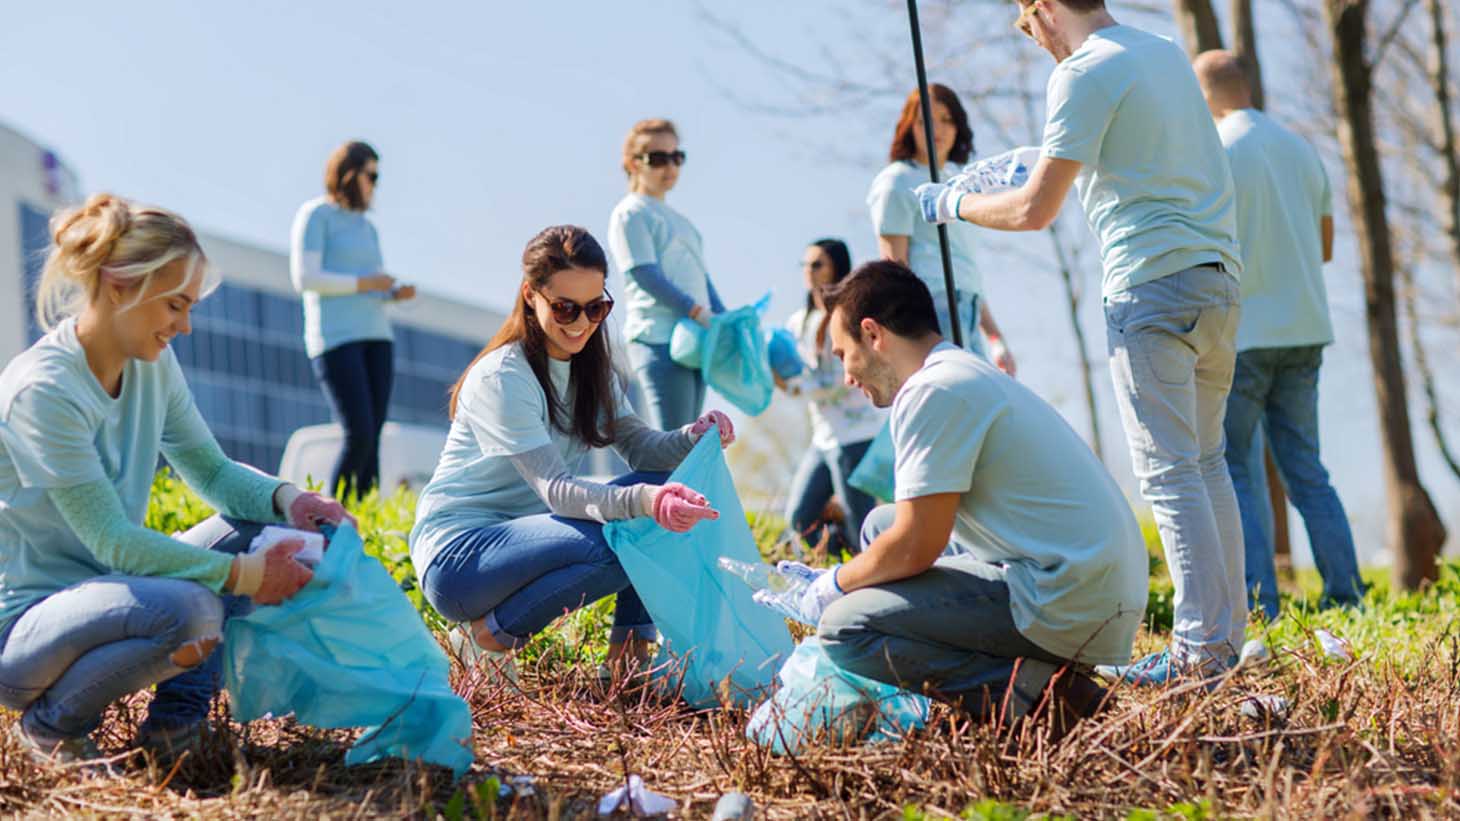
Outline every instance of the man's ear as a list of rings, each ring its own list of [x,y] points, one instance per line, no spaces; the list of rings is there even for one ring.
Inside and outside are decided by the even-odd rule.
[[[875,320],[869,317],[865,317],[858,322],[861,334],[866,344],[875,350],[881,351],[880,345],[885,335],[885,329]]]

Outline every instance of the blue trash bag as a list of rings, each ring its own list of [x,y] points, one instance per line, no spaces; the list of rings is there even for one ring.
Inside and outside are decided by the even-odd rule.
[[[715,315],[710,318],[701,349],[702,355],[701,370],[708,385],[742,411],[751,416],[759,415],[769,406],[775,387],[768,360],[765,338],[761,328],[761,318],[769,303],[770,293],[756,303]]]
[[[311,582],[292,598],[276,606],[258,606],[249,615],[228,620],[225,635],[224,675],[234,718],[242,723],[269,714],[294,714],[300,722],[322,728],[367,727],[366,731],[348,751],[344,762],[351,766],[390,757],[423,761],[451,768],[459,778],[473,763],[470,707],[449,687],[449,661],[398,584],[378,561],[364,555],[361,538],[349,524],[337,528]]]
[[[892,439],[889,420],[875,437],[856,467],[847,479],[849,485],[885,503],[895,501],[895,451]]]
[[[694,370],[702,369],[702,352],[706,329],[695,320],[681,317],[673,328],[670,343],[670,359],[680,366]]]
[[[792,641],[783,617],[752,601],[752,590],[740,580],[718,569],[717,560],[721,555],[756,564],[762,561],[720,447],[717,429],[710,430],[669,478],[702,493],[719,513],[719,519],[701,521],[686,533],[672,533],[646,517],[609,522],[603,533],[662,636],[662,649],[654,668],[661,686],[682,686],[682,698],[697,709],[719,706],[722,692],[731,703],[746,707],[765,697],[780,664],[791,655]]]
[[[788,380],[800,375],[805,367],[798,349],[794,335],[786,328],[776,328],[767,333],[767,345],[768,361],[772,372],[783,380]]]
[[[782,687],[755,710],[746,728],[747,738],[779,755],[799,754],[807,745],[820,742],[838,746],[862,741],[875,742],[897,739],[926,725],[930,704],[929,698],[840,669],[829,659],[816,636],[803,639],[778,673]]]

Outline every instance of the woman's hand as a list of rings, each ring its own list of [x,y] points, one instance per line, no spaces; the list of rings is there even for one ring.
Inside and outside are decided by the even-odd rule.
[[[690,318],[707,328],[709,327],[711,315],[713,315],[710,309],[702,305],[697,304],[691,309],[689,314]]]
[[[995,337],[989,340],[989,352],[991,362],[1004,373],[1012,377],[1016,376],[1016,364],[1014,358],[1001,338]]]
[[[729,417],[724,413],[718,410],[710,410],[689,426],[689,433],[696,443],[713,426],[718,426],[722,449],[733,443],[736,438],[733,425]]]
[[[396,287],[397,281],[394,277],[384,273],[377,273],[359,277],[357,281],[357,289],[359,293],[378,292],[388,292]]]
[[[407,301],[415,298],[417,294],[416,286],[407,284],[397,286],[391,290],[390,294],[393,301]]]
[[[682,533],[690,530],[698,521],[719,519],[719,512],[708,506],[708,500],[702,495],[680,483],[669,483],[656,488],[651,485],[652,493],[648,495],[649,503],[647,512],[662,527],[673,532]]]
[[[313,572],[293,558],[304,546],[303,539],[284,539],[261,553],[247,553],[234,557],[228,587],[233,594],[248,596],[257,604],[276,605],[291,598],[313,578]]]
[[[358,521],[337,501],[315,492],[303,491],[291,484],[285,483],[275,491],[275,508],[283,513],[287,522],[293,528],[318,533],[320,525],[326,523],[338,525],[342,522],[348,522],[358,529]]]

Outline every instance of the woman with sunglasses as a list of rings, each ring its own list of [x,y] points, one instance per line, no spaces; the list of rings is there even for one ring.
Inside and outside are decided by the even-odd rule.
[[[519,648],[561,614],[618,593],[607,661],[615,668],[645,662],[658,632],[602,534],[604,522],[648,516],[669,530],[684,532],[702,519],[719,517],[701,494],[665,479],[705,433],[717,425],[722,446],[735,438],[728,418],[717,410],[670,432],[654,430],[634,415],[613,364],[609,335],[600,330],[614,303],[605,288],[607,261],[601,246],[582,227],[554,225],[530,240],[522,257],[523,279],[510,317],[454,386],[450,398],[451,429],[440,462],[420,497],[410,551],[426,599],[446,620],[469,624],[471,637],[482,649],[495,654]],[[575,476],[590,448],[612,446],[636,472],[603,484]]]
[[[842,280],[851,272],[851,255],[845,243],[837,239],[820,239],[809,245],[803,253],[802,266],[808,292],[805,307],[793,313],[786,325],[795,336],[806,371],[790,389],[807,399],[813,439],[792,479],[785,518],[798,537],[818,542],[817,526],[833,493],[842,505],[841,545],[853,553],[859,552],[861,523],[875,505],[875,499],[846,482],[886,420],[886,413],[875,406],[861,391],[847,387],[840,361],[832,352],[827,328],[828,318],[819,289]]]
[[[881,257],[909,266],[931,290],[944,337],[952,339],[947,292],[937,228],[923,219],[914,188],[929,181],[929,158],[918,90],[914,89],[907,97],[894,131],[889,156],[890,163],[874,178],[867,199]],[[975,227],[962,222],[947,225],[959,324],[965,348],[984,356],[1012,376],[1016,366],[982,293],[981,276],[974,262]],[[935,151],[941,178],[946,179],[968,162],[973,149],[973,134],[965,111],[955,93],[945,85],[932,84],[929,90],[932,98]]]
[[[393,333],[385,307],[387,303],[412,299],[416,290],[384,272],[377,230],[365,214],[371,205],[379,177],[377,152],[365,142],[352,141],[337,147],[328,160],[325,173],[325,195],[305,203],[297,213],[292,230],[290,264],[292,282],[303,299],[306,351],[335,417],[344,431],[343,447],[330,478],[329,489],[364,494],[379,481],[379,436],[386,418],[393,379]]]
[[[615,206],[610,218],[608,241],[616,266],[624,273],[627,317],[623,326],[631,364],[647,399],[649,422],[660,429],[673,429],[696,419],[703,405],[707,388],[700,371],[679,365],[670,358],[669,345],[674,324],[683,316],[707,325],[710,315],[725,310],[705,266],[700,234],[690,221],[666,204],[665,197],[675,185],[686,157],[673,124],[661,118],[636,122],[625,140],[622,161],[630,192]]]

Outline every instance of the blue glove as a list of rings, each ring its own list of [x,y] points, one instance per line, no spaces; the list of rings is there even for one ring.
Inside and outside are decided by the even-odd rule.
[[[958,221],[958,205],[965,192],[947,184],[929,182],[918,186],[915,190],[925,221],[934,224],[940,224]]]

